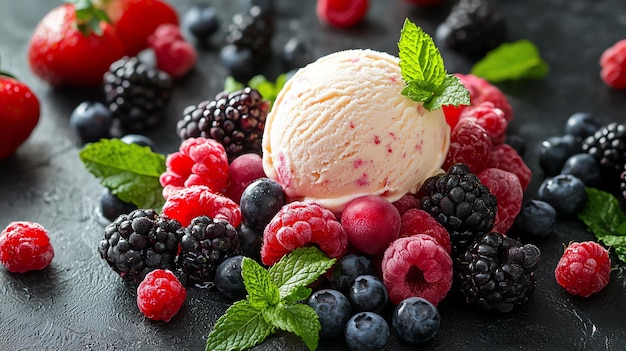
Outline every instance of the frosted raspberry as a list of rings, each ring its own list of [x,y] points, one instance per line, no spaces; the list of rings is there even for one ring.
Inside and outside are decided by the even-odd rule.
[[[626,88],[626,39],[624,39],[619,41],[609,48],[604,51],[600,58],[600,62],[601,70],[600,75],[603,81],[612,88],[619,89]]]
[[[446,251],[449,255],[451,252],[451,245],[450,236],[447,230],[435,219],[427,212],[420,209],[411,209],[404,213],[401,218],[400,237],[405,237],[420,234],[425,234],[434,238]]]
[[[418,199],[415,195],[408,193],[406,194],[396,201],[391,204],[398,210],[398,211],[400,215],[402,215],[410,209],[417,208],[419,207],[419,201]]]
[[[611,263],[608,252],[603,246],[596,242],[590,241],[585,242],[574,242],[569,244],[558,263],[555,270],[555,277],[558,284],[571,294],[586,297],[598,292],[604,288],[608,283],[610,279]]]
[[[464,109],[460,116],[460,119],[468,118],[476,122],[484,128],[491,140],[494,146],[504,143],[506,136],[506,131],[508,123],[504,116],[504,112],[500,109],[494,106],[492,102],[486,101],[476,105]]]
[[[477,173],[481,170],[487,167],[492,147],[492,142],[484,128],[474,121],[470,119],[461,119],[452,132],[450,139],[451,139],[448,154],[442,168],[447,170],[451,166],[458,163],[463,163],[468,165],[472,173]]]
[[[346,254],[348,241],[347,234],[333,213],[316,202],[308,202],[296,201],[283,206],[266,227],[263,236],[263,245],[261,251],[261,258],[263,263],[268,266],[274,264],[283,256],[300,247],[316,245],[331,258],[338,258]]]
[[[511,229],[517,216],[521,210],[523,198],[523,190],[518,178],[515,174],[507,171],[495,168],[487,168],[479,173],[478,176],[482,184],[486,186],[497,199],[497,210],[493,227],[493,231],[505,234]]]
[[[194,185],[172,193],[164,204],[162,212],[167,217],[178,220],[184,227],[188,226],[195,217],[204,216],[217,219],[223,219],[228,221],[235,229],[241,223],[242,215],[239,205],[227,197],[213,193],[211,189],[205,186],[199,185]]]
[[[172,272],[168,270],[159,269],[149,272],[139,285],[137,289],[137,304],[141,312],[147,317],[153,320],[168,322],[177,314],[185,300],[187,293],[184,287]]]
[[[48,234],[44,227],[37,223],[24,221],[16,221],[10,223],[0,234],[0,262],[11,272],[23,273],[28,271],[44,269],[50,264],[54,256],[54,251],[49,239]]]
[[[464,75],[462,74],[455,74],[469,91],[471,104],[472,106],[476,106],[486,101],[492,102],[494,106],[502,110],[505,118],[508,122],[512,120],[513,116],[513,110],[505,94],[499,89],[486,80],[471,74]]]
[[[424,234],[418,234],[413,236],[400,238],[394,241],[385,252],[381,266],[384,284],[388,290],[390,302],[396,304],[409,297],[422,297],[436,305],[445,297],[451,288],[453,275],[452,260],[443,247],[433,238]]]
[[[163,187],[163,195],[166,200],[174,193],[183,188],[195,185],[204,185],[211,189],[212,192],[221,193],[225,192],[229,178],[229,166],[226,152],[222,144],[212,139],[199,137],[186,139],[179,147],[179,151],[168,155],[166,161],[167,171],[160,175],[160,182]]]
[[[499,144],[501,145],[494,146],[491,151],[488,167],[496,168],[508,171],[515,174],[518,178],[524,192],[532,180],[532,172],[518,153],[514,148],[507,144]]]

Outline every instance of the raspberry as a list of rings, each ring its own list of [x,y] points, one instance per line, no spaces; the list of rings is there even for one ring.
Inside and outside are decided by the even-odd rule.
[[[205,215],[215,219],[225,219],[235,228],[241,223],[242,217],[240,207],[230,199],[224,196],[213,193],[210,188],[200,185],[193,185],[171,194],[164,204],[162,212],[170,218],[176,219],[184,226],[188,226],[195,217]]]
[[[480,172],[478,176],[481,181],[497,199],[497,210],[494,223],[493,230],[502,233],[507,233],[513,225],[517,216],[521,210],[523,198],[523,191],[518,178],[515,174],[507,171],[495,168],[489,168]]]
[[[461,163],[468,165],[472,173],[477,173],[488,166],[492,144],[491,140],[485,129],[476,122],[470,119],[461,119],[452,132],[450,138],[451,140],[447,156],[442,168],[447,169],[454,164]]]
[[[38,223],[22,221],[16,221],[10,223],[0,234],[0,262],[11,272],[23,273],[28,271],[44,269],[50,264],[54,256],[54,251],[49,239],[47,231]]]
[[[392,203],[396,208],[400,214],[401,215],[402,215],[409,210],[414,208],[418,208],[419,206],[419,201],[417,197],[412,194],[406,193],[408,194],[406,194],[396,201]]]
[[[504,114],[505,119],[509,122],[513,119],[513,110],[505,94],[499,89],[484,79],[471,74],[464,75],[462,74],[455,74],[469,91],[471,104],[473,107],[487,101],[493,103],[495,107],[499,108]]]
[[[369,7],[369,0],[317,0],[316,11],[318,18],[329,24],[337,27],[346,28],[353,26],[363,19]]]
[[[432,237],[422,234],[418,234],[410,237],[399,238],[393,242],[385,252],[382,262],[383,281],[388,291],[390,302],[397,304],[408,297],[421,297],[436,305],[445,297],[451,288],[453,275],[452,260],[443,247]]]
[[[557,283],[563,287],[570,294],[587,297],[602,290],[608,283],[610,278],[611,264],[608,251],[597,242],[589,241],[585,242],[574,242],[569,244],[558,263],[555,270],[555,276]]]
[[[507,144],[499,144],[501,145],[494,146],[491,151],[488,167],[496,168],[508,171],[515,174],[518,178],[524,192],[529,185],[532,178],[532,172],[518,153],[514,148]]]
[[[141,312],[147,317],[153,320],[168,322],[177,314],[185,300],[187,293],[184,287],[172,272],[168,270],[159,269],[149,272],[137,288],[137,304]]]
[[[185,139],[179,147],[179,151],[168,155],[166,162],[167,171],[160,175],[160,182],[163,187],[163,195],[166,200],[174,193],[186,187],[194,185],[203,185],[208,187],[212,192],[221,193],[225,192],[229,177],[229,165],[225,149],[220,143],[212,139],[200,137]]]
[[[600,75],[602,79],[606,84],[615,89],[621,89],[626,88],[626,38],[617,42],[612,46],[604,51],[600,58],[600,62],[601,70]]]
[[[452,130],[454,129],[458,122],[461,114],[463,110],[468,106],[466,105],[461,105],[457,106],[451,105],[443,105],[442,108],[447,122],[451,129]]]
[[[197,59],[197,52],[193,46],[186,42],[180,31],[180,29],[177,25],[166,23],[157,27],[153,34],[148,37],[148,42],[150,46],[154,51],[156,58],[158,68],[167,73],[174,79],[179,78],[185,75],[195,66]]]
[[[264,241],[261,251],[261,258],[263,263],[269,266],[278,261],[281,257],[297,248],[315,244],[331,258],[339,258],[346,253],[348,240],[347,235],[343,228],[332,212],[316,202],[307,202],[295,201],[282,207],[265,228],[263,236]]]
[[[420,209],[411,209],[404,213],[401,218],[400,237],[405,237],[420,234],[425,234],[434,238],[446,251],[449,255],[451,252],[451,247],[450,236],[447,230],[435,219],[427,212]]]
[[[466,108],[461,112],[460,119],[471,119],[483,127],[492,141],[492,145],[498,145],[504,143],[506,136],[506,131],[508,124],[508,122],[504,116],[504,112],[500,109],[494,106],[493,102],[485,101],[477,105]]]

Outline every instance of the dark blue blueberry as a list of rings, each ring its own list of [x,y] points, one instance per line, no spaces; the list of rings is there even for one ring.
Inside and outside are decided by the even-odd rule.
[[[544,141],[542,143],[539,150],[539,162],[541,167],[547,176],[553,176],[559,174],[564,164],[569,157],[580,152],[581,150],[581,146],[580,141],[576,139],[573,135],[566,135],[562,136],[551,137]]]
[[[524,154],[526,150],[526,146],[524,138],[518,135],[510,134],[508,134],[505,139],[505,143],[512,147],[520,156],[524,156]]]
[[[379,351],[384,350],[390,335],[389,327],[386,321],[378,314],[371,312],[359,312],[352,316],[346,325],[344,335],[346,343],[349,349],[353,351]]]
[[[264,228],[271,220],[278,211],[285,205],[286,199],[284,192],[280,184],[273,180],[268,178],[261,178],[254,181],[246,187],[241,196],[240,205],[241,211],[244,218],[247,223],[258,228]]]
[[[155,145],[153,141],[149,138],[143,135],[137,134],[126,134],[120,138],[120,140],[128,144],[136,144],[142,146],[146,146],[150,148],[153,152],[155,149]]]
[[[102,192],[99,199],[101,211],[104,217],[111,221],[113,221],[119,216],[123,214],[127,214],[138,208],[134,204],[125,202],[119,199],[116,195],[112,194],[109,190],[105,188]]]
[[[561,174],[569,174],[578,178],[587,186],[592,187],[596,187],[601,184],[602,180],[601,170],[599,165],[594,157],[587,153],[581,153],[572,156],[566,161],[561,171]]]
[[[106,138],[110,137],[110,127],[111,129],[113,119],[111,111],[103,104],[98,102],[85,101],[78,105],[71,114],[69,121],[70,127],[77,131],[77,133],[83,143],[94,142],[102,138]]]
[[[349,296],[349,292],[356,278],[362,275],[376,275],[377,271],[376,267],[372,261],[366,257],[354,254],[347,254],[336,263],[332,271],[330,282],[333,288]]]
[[[245,256],[249,257],[257,261],[257,262],[261,262],[260,252],[263,242],[263,229],[254,227],[244,222],[237,229],[239,237],[240,244],[240,248]]]
[[[223,46],[220,52],[220,59],[222,63],[227,69],[229,74],[239,82],[246,82],[256,73],[256,62],[254,53],[251,49],[243,47],[239,47],[233,44],[230,44]]]
[[[544,201],[538,200],[529,200],[524,203],[514,223],[514,230],[521,235],[529,239],[538,239],[546,237],[552,233],[554,224],[556,219],[556,211],[552,205]]]
[[[350,290],[348,297],[355,311],[369,311],[379,313],[385,308],[388,300],[388,295],[387,290],[381,279],[373,275],[361,275],[356,278]]]
[[[568,119],[565,126],[565,133],[576,136],[580,139],[583,139],[595,133],[595,131],[599,129],[601,125],[600,121],[592,116],[588,113],[582,112],[578,112],[571,115]]]
[[[247,294],[244,284],[242,274],[242,262],[244,256],[240,255],[230,257],[221,262],[217,268],[215,273],[214,282],[216,287],[221,293],[229,298],[236,300],[243,299]]]
[[[321,329],[319,335],[320,338],[332,338],[342,335],[347,322],[352,315],[351,305],[347,298],[341,292],[331,289],[323,289],[315,292],[310,296],[307,302],[309,306],[313,308],[317,314],[321,325]]]
[[[558,215],[572,215],[577,213],[584,207],[586,200],[585,184],[579,179],[571,175],[558,175],[554,177],[545,179],[538,189],[538,198],[548,203],[554,207]]]
[[[283,48],[282,55],[282,63],[286,71],[287,70],[291,70],[301,68],[312,62],[312,56],[310,48],[304,40],[295,37],[291,37],[286,43]]]
[[[195,5],[188,9],[184,14],[181,21],[182,27],[188,30],[196,39],[199,43],[206,43],[211,36],[219,29],[219,20],[215,8],[210,5]]]
[[[426,299],[419,297],[410,297],[400,302],[396,307],[392,315],[392,327],[401,339],[409,343],[416,344],[423,343],[434,338],[440,328],[441,318],[438,309]]]

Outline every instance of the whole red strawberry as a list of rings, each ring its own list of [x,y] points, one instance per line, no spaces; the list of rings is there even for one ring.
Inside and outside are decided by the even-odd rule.
[[[38,76],[49,83],[56,86],[67,85],[85,87],[97,86],[102,83],[103,74],[107,71],[110,65],[124,55],[124,47],[122,42],[111,25],[101,20],[107,16],[101,11],[95,8],[89,0],[80,2],[80,6],[68,3],[55,8],[51,11],[39,22],[29,43],[28,56],[31,69]]]
[[[14,153],[17,149],[29,136],[39,121],[40,113],[40,106],[38,98],[32,92],[28,86],[23,83],[0,72],[0,127],[0,160],[4,159]]]

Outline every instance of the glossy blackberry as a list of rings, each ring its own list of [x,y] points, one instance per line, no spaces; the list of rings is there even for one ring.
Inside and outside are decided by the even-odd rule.
[[[600,128],[592,135],[586,138],[582,144],[582,149],[593,156],[598,162],[603,169],[612,173],[619,174],[622,170],[623,165],[626,161],[626,125],[614,122]]]
[[[252,6],[248,11],[235,14],[231,23],[228,28],[226,39],[227,44],[233,44],[240,47],[250,48],[255,54],[262,55],[268,55],[271,51],[271,41],[274,31],[274,22],[271,16],[267,13],[263,12],[259,6]]]
[[[420,207],[427,212],[448,230],[451,240],[453,257],[462,252],[474,242],[477,237],[490,231],[493,226],[497,209],[497,198],[483,185],[475,174],[471,174],[466,164],[457,164],[450,167],[446,174],[440,174],[427,179],[422,188],[426,195],[420,199]]]
[[[121,127],[128,131],[138,132],[159,124],[161,120],[161,113],[171,98],[173,86],[170,76],[166,73],[154,68],[150,68],[135,57],[125,57],[111,64],[109,71],[104,74],[104,89],[106,96],[106,102],[114,117],[119,120]]]
[[[540,258],[540,251],[535,245],[529,244],[523,245],[518,241],[496,232],[491,232],[481,236],[470,248],[456,258],[455,276],[459,290],[468,304],[484,310],[493,310],[501,312],[509,312],[516,306],[525,303],[534,289],[535,281],[533,274]]]
[[[437,30],[436,38],[446,45],[454,50],[469,56],[475,57],[479,57],[498,46],[505,41],[507,29],[504,18],[488,0],[460,0],[452,9],[449,15]]]
[[[225,220],[213,219],[207,216],[200,216],[193,219],[189,226],[185,227],[185,231],[181,241],[181,251],[178,257],[177,262],[189,279],[199,283],[204,283],[213,281],[217,267],[227,258],[235,256],[240,253],[239,237],[235,228]]]
[[[256,89],[248,87],[228,94],[224,92],[218,94],[213,101],[204,101],[195,106],[189,106],[184,110],[182,119],[177,123],[177,131],[180,138],[184,140],[193,137],[202,137],[215,139],[223,145],[231,161],[236,157],[244,153],[261,153],[261,141],[269,108],[269,104]]]
[[[177,221],[158,214],[154,209],[137,209],[129,213],[120,215],[104,229],[104,239],[100,241],[98,249],[100,256],[125,280],[137,284],[141,282],[147,273],[155,269],[162,269],[175,270],[175,260],[179,244],[184,232],[181,224]]]

